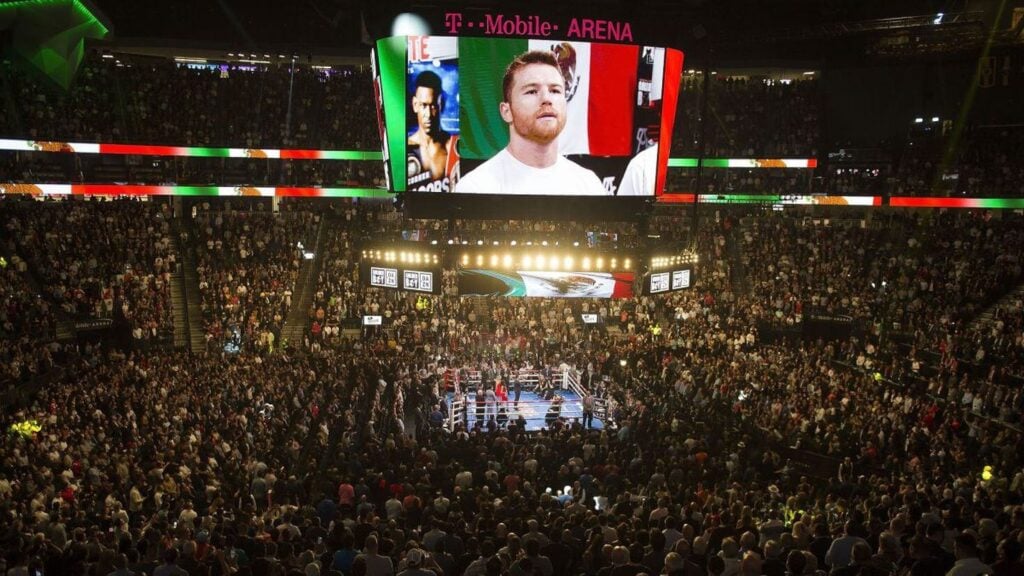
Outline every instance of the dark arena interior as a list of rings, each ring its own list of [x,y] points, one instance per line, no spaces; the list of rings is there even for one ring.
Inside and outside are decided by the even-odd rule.
[[[419,1],[0,0],[0,576],[506,576],[1024,576],[1024,0],[709,0]]]

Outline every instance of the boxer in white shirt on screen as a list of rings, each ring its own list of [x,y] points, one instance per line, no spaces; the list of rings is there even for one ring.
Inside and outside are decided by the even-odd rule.
[[[621,183],[617,191],[617,196],[653,196],[657,174],[658,144],[653,144],[633,157],[627,166]]]
[[[510,128],[509,144],[504,150],[463,176],[456,186],[455,192],[471,193],[600,196],[609,194],[595,173],[574,163],[558,154],[558,137],[566,125],[566,101],[564,80],[553,53],[544,51],[530,51],[519,56],[508,66],[503,81],[503,100],[499,106],[500,115]]]

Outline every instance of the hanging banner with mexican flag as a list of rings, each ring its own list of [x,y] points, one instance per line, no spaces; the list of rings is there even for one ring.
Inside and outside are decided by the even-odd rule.
[[[605,156],[630,156],[633,136],[633,109],[637,91],[637,72],[639,46],[543,40],[478,38],[459,38],[460,106],[460,122],[462,130],[460,149],[462,158],[487,159],[503,149],[508,144],[508,127],[499,115],[499,104],[503,100],[502,79],[508,64],[517,56],[531,50],[546,50],[554,53],[566,82],[567,124],[559,139],[559,152],[564,155],[579,154]]]

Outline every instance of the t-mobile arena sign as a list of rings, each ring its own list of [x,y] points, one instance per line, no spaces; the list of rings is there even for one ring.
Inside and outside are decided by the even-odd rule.
[[[538,38],[555,36],[570,39],[624,42],[633,42],[633,33],[629,22],[586,18],[572,18],[566,23],[547,20],[535,15],[531,16],[496,14],[487,13],[480,16],[471,16],[461,12],[445,12],[445,28],[448,33],[454,35],[509,36]]]

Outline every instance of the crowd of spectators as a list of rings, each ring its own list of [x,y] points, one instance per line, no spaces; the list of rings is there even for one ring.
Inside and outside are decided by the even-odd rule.
[[[6,174],[9,181],[39,184],[54,183],[118,183],[152,185],[275,186],[324,187],[384,187],[383,165],[378,161],[327,161],[212,158],[62,155],[34,152],[0,152],[0,174]]]
[[[677,192],[707,194],[755,194],[790,195],[811,194],[816,192],[813,182],[815,171],[810,169],[796,168],[719,169],[703,169],[699,182],[696,168],[668,169],[665,191],[669,193]]]
[[[207,345],[210,350],[273,351],[281,342],[282,330],[290,308],[303,255],[316,241],[321,215],[301,210],[285,210],[275,213],[270,211],[241,209],[219,211],[209,210],[208,205],[196,210],[192,224],[196,264]],[[255,207],[266,208],[265,204],[257,203]]]
[[[952,129],[912,134],[897,163],[895,177],[890,185],[893,194],[986,197],[1022,197],[1021,177],[1024,173],[1024,164],[1017,155],[1007,152],[1024,142],[1024,129],[1018,126],[968,126],[961,134]]]
[[[46,362],[47,344],[56,338],[56,319],[49,302],[41,297],[37,290],[33,289],[26,276],[27,265],[9,244],[4,254],[0,254],[0,318],[0,395],[27,383],[37,374],[41,372],[39,362]]]
[[[1024,270],[1019,255],[1024,246],[1021,217],[1009,213],[993,219],[989,214],[953,213],[911,213],[881,217],[878,221],[840,220],[824,226],[822,221],[781,216],[755,218],[743,231],[744,263],[750,271],[752,289],[762,296],[766,308],[760,312],[795,322],[810,311],[847,315],[868,323],[913,332],[921,330],[920,340],[934,343],[946,332],[976,317],[1006,287],[1020,282]]]
[[[820,136],[821,106],[818,81],[812,78],[793,81],[729,75],[723,73],[713,75],[710,84],[710,101],[707,108],[709,117],[702,119],[708,126],[702,129],[699,119],[703,111],[704,83],[702,75],[687,74],[684,79],[680,105],[677,109],[676,126],[673,137],[673,155],[694,156],[699,154],[703,129],[706,136],[704,151],[706,157],[747,157],[768,158],[791,157],[817,157],[821,148],[818,143]]]
[[[987,324],[974,320],[1023,279],[1024,221],[1017,213],[866,213],[848,220],[750,210],[657,210],[646,224],[547,221],[408,220],[390,203],[288,201],[272,212],[265,202],[201,204],[176,222],[171,202],[1,199],[0,303],[0,574],[22,574],[487,575],[891,575],[1014,576],[1024,573],[1024,317],[1019,299],[1001,304]],[[17,72],[4,72],[14,107],[5,137],[219,146],[378,149],[367,72],[296,69],[291,99],[289,68],[207,70],[158,61],[102,59],[92,54],[71,93],[59,97]],[[459,298],[456,271],[444,271],[439,296],[420,296],[364,287],[357,252],[368,239],[511,244],[512,240],[627,249],[691,242],[700,259],[692,290],[622,299]],[[818,83],[731,78],[712,78],[707,156],[818,156]],[[449,371],[478,370],[487,378],[523,367],[551,374],[573,370],[606,408],[600,430],[566,417],[530,434],[516,421],[443,428]],[[903,156],[887,189],[907,194],[932,193],[938,181],[973,195],[1020,195],[1019,130],[969,130],[948,168],[939,139]],[[148,167],[131,158],[127,178],[209,184],[233,171],[255,184],[380,183],[379,171],[348,163],[161,159]],[[138,343],[157,339],[171,330],[170,276],[184,259],[194,262],[207,347],[196,353],[55,340],[60,318],[124,320]],[[703,193],[803,193],[811,172],[707,170]],[[304,253],[316,245],[321,264],[302,342],[282,342]],[[0,157],[3,172],[97,174],[108,167],[68,156],[52,163],[36,154]],[[700,83],[687,76],[673,155],[696,154]],[[888,173],[836,172],[829,189],[855,194],[863,178],[875,184]],[[342,326],[365,313],[385,316],[384,327],[346,336]],[[851,328],[807,339],[798,331],[813,318]],[[6,391],[37,387],[28,404],[6,402]],[[597,313],[603,321],[596,329],[579,323],[580,313]]]
[[[146,58],[103,59],[99,53],[89,51],[69,92],[59,94],[33,77],[12,67],[6,71],[14,109],[6,111],[10,119],[0,136],[38,141],[165,144],[179,146],[380,150],[380,144],[368,67],[317,69],[300,62],[292,75],[291,64],[216,67],[190,66],[166,59]]]
[[[63,95],[12,67],[6,71],[13,97],[3,136],[39,142],[62,141],[145,143],[190,146],[380,150],[369,72],[364,67],[316,69],[300,62],[292,79],[290,63],[206,68],[150,58],[103,58],[97,53],[88,53],[74,87]],[[781,194],[826,193],[830,194],[953,195],[996,197],[1021,197],[1024,166],[1010,151],[1020,146],[1023,131],[1014,126],[969,126],[948,151],[953,129],[911,132],[904,143],[895,146],[888,162],[876,166],[834,169],[814,182],[815,171],[788,169],[761,170],[705,169],[699,191],[694,169],[670,169],[666,189],[671,192]],[[31,182],[127,182],[144,184],[306,186],[382,186],[384,182],[380,162],[304,161],[272,161],[236,159],[132,157],[66,159],[43,153],[4,153],[0,171],[12,180]],[[704,153],[706,157],[773,158],[818,158],[821,162],[819,82],[812,77],[790,81],[724,74],[712,76]],[[700,75],[686,74],[671,147],[673,157],[693,157],[700,154],[703,81]],[[173,102],[160,94],[179,94]]]
[[[154,342],[167,338],[172,329],[170,282],[177,263],[177,250],[171,227],[169,204],[129,200],[44,202],[24,201],[15,197],[6,199],[0,204],[5,236],[11,247],[23,258],[40,283],[40,292],[72,320],[106,319],[127,323],[136,342]]]
[[[1019,279],[1020,217],[975,213],[903,216],[849,226],[763,212],[735,219],[728,210],[694,223],[700,270],[693,290],[621,300],[466,299],[449,292],[425,298],[367,289],[359,281],[356,251],[363,239],[398,234],[408,226],[439,233],[443,227],[432,221],[403,221],[392,205],[348,203],[323,210],[302,201],[282,204],[280,213],[198,208],[189,229],[210,324],[242,334],[237,354],[225,354],[222,338],[206,353],[155,352],[126,354],[103,346],[73,346],[59,358],[67,374],[41,390],[31,407],[3,414],[3,425],[38,421],[38,433],[11,432],[0,439],[0,542],[8,569],[49,573],[173,573],[175,565],[191,574],[795,574],[939,574],[985,564],[974,573],[1019,574],[1024,536],[1023,396],[1008,378],[1021,376],[1019,361],[1005,374],[975,371],[956,361],[974,338],[961,326]],[[556,421],[543,432],[525,433],[517,423],[445,430],[432,424],[431,413],[444,410],[445,372],[466,367],[496,373],[523,365],[543,371],[576,370],[608,405],[604,430],[589,430],[577,421]],[[323,328],[370,309],[390,316],[384,329],[354,338],[330,334],[288,346],[274,345],[298,265],[298,242],[310,243],[325,217],[324,263],[309,319]],[[794,323],[812,311],[854,317],[868,327],[851,338],[804,341],[765,338],[765,317]],[[985,335],[998,339],[1000,354],[1021,357],[1020,309],[1011,305]],[[458,223],[456,235],[545,232],[547,222]],[[904,365],[932,347],[942,351],[939,369],[920,381],[903,377]],[[671,234],[685,227],[688,215],[667,211],[654,216],[646,232]],[[605,327],[591,330],[574,321],[583,310],[601,314]],[[910,357],[898,358],[901,341],[888,331],[910,334]],[[607,224],[625,237],[641,233],[629,225]],[[566,227],[570,238],[588,226]]]

